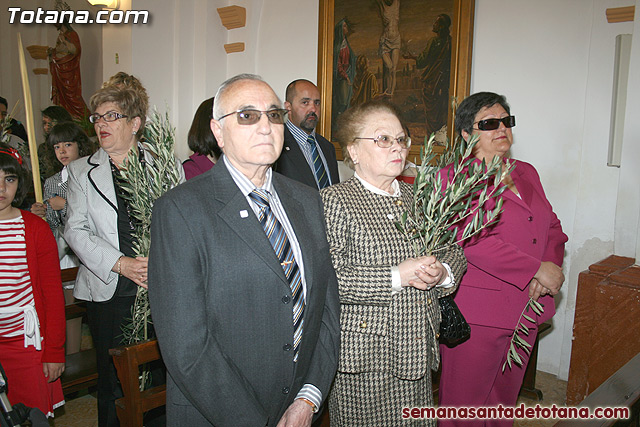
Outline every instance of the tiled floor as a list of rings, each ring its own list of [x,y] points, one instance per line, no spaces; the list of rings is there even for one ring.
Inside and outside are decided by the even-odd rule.
[[[539,401],[523,398],[518,399],[518,404],[523,403],[528,407],[533,407],[537,404],[547,407],[553,404],[559,407],[565,405],[566,401],[566,396],[567,382],[558,379],[554,375],[538,371],[536,378],[536,387],[543,392],[543,400]],[[537,419],[533,420],[516,420],[513,426],[520,427],[537,427],[552,426],[559,420],[553,419]]]
[[[55,417],[50,423],[51,426],[60,427],[97,427],[97,408],[95,396],[91,395],[85,395],[68,401],[63,407],[56,410]],[[521,398],[517,404],[523,403],[527,406],[531,407],[536,405],[547,406],[554,404],[561,406],[565,404],[565,399],[567,383],[558,379],[553,375],[542,372],[537,372],[536,386],[543,392],[543,400],[539,402],[528,399]],[[541,427],[554,425],[557,420],[516,420],[514,426],[519,427]]]
[[[94,395],[89,394],[69,400],[66,403],[63,407],[56,409],[54,418],[50,422],[50,426],[61,427],[97,427],[98,423],[97,418],[97,401]]]

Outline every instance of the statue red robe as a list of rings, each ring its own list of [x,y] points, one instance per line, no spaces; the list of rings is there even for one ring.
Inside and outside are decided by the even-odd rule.
[[[78,34],[71,27],[66,27],[66,30],[60,30],[56,46],[49,58],[50,70],[52,77],[52,93],[51,98],[53,103],[61,106],[67,110],[75,119],[82,119],[88,116],[88,109],[82,97],[81,75],[80,70],[81,46]]]

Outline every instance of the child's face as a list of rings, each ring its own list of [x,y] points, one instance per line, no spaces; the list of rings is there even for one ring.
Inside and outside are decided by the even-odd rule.
[[[4,171],[0,169],[0,219],[3,214],[8,212],[12,210],[11,204],[15,197],[18,187],[18,176],[10,173],[8,174]]]
[[[45,136],[49,134],[56,123],[55,121],[47,116],[43,115],[42,118],[42,123],[43,129]]]
[[[79,158],[79,153],[78,144],[75,142],[60,142],[60,143],[53,145],[55,153],[57,158],[63,166],[67,166],[71,162]]]

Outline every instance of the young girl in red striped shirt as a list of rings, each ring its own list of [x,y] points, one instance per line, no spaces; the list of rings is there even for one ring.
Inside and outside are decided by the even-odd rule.
[[[37,216],[16,207],[26,195],[28,184],[26,171],[22,166],[22,158],[15,149],[2,145],[0,149],[0,362],[6,374],[9,401],[13,404],[21,402],[30,407],[37,407],[48,416],[53,416],[53,409],[65,403],[59,378],[65,368],[65,324],[64,303],[56,242],[47,223]]]

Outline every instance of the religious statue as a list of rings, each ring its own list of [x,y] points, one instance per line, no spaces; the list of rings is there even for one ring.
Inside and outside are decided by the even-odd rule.
[[[52,77],[52,102],[63,107],[76,119],[81,119],[87,116],[88,109],[82,97],[82,91],[80,69],[81,46],[79,36],[68,23],[62,24],[55,24],[59,32],[55,47],[48,50],[50,70]]]
[[[82,90],[80,66],[81,50],[80,40],[78,35],[68,22],[54,24],[59,32],[56,42],[55,47],[35,46],[26,47],[34,59],[48,59],[50,72],[52,77],[51,101],[55,104],[63,107],[71,114],[73,118],[82,121],[88,117],[88,109],[82,97]],[[57,0],[55,6],[58,11],[71,9],[65,2]]]

